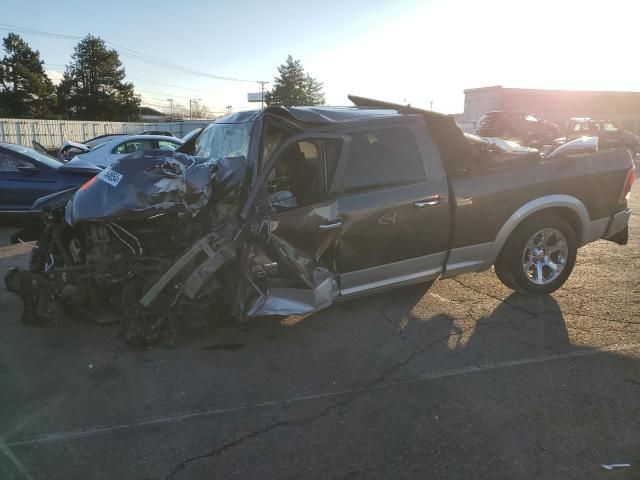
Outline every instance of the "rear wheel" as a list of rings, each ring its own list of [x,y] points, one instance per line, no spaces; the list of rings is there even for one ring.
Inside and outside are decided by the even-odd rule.
[[[496,274],[505,286],[525,295],[542,295],[551,293],[561,287],[570,275],[575,263],[577,252],[577,242],[576,235],[571,226],[559,216],[549,213],[542,213],[526,221],[515,230],[505,245],[495,265]]]

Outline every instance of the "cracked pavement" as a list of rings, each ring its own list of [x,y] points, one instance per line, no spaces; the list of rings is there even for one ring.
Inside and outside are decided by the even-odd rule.
[[[339,478],[554,479],[640,478],[640,220],[633,214],[629,246],[623,247],[601,241],[580,250],[575,270],[566,285],[550,297],[524,298],[509,292],[490,271],[407,288],[340,304],[307,318],[257,319],[245,325],[181,331],[176,347],[144,351],[129,350],[113,328],[64,319],[57,327],[33,328],[19,324],[20,302],[0,287],[0,332],[4,342],[0,354],[0,478],[50,479]],[[24,265],[31,245],[0,247],[0,276],[12,265]],[[631,468],[606,472],[601,463],[631,463]],[[631,207],[640,212],[640,187],[633,187]]]

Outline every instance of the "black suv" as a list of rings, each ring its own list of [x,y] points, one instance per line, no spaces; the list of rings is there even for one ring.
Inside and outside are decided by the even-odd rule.
[[[521,111],[495,111],[486,113],[478,122],[476,128],[476,133],[481,136],[486,137],[495,137],[517,141],[525,145],[533,143],[548,144],[559,136],[559,130],[557,125],[530,113]]]

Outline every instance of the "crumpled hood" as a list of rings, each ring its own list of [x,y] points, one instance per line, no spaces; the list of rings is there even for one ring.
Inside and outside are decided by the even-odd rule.
[[[86,152],[90,151],[91,147],[88,146],[88,145],[70,140],[65,140],[62,145],[60,149],[61,150],[68,146],[71,146],[78,149],[83,151]]]
[[[208,203],[215,190],[218,197],[243,181],[246,164],[246,157],[237,157],[214,160],[209,160],[184,154],[156,150],[133,154],[116,161],[82,186],[66,207],[65,217],[68,224],[72,225],[82,221],[109,221],[138,219],[169,212],[188,212],[194,216]]]

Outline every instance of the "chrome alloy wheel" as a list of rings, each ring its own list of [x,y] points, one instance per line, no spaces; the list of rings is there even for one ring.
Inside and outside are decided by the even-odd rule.
[[[546,285],[556,280],[564,269],[568,255],[568,246],[567,241],[563,234],[558,230],[554,228],[544,228],[531,236],[526,245],[523,254],[522,263],[525,276],[533,283],[537,285]]]

